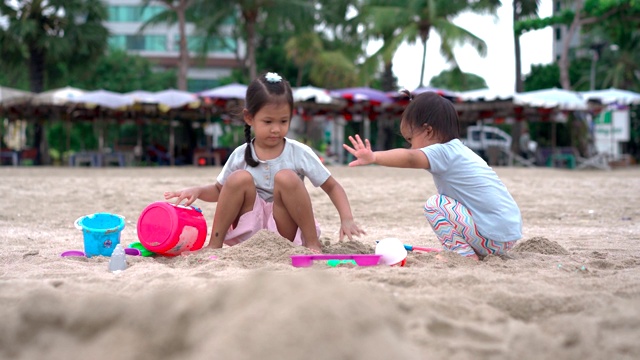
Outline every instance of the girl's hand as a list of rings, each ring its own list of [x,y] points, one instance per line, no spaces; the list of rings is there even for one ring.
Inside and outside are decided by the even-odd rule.
[[[310,244],[304,245],[309,249],[315,254],[322,254],[322,250],[320,245],[319,242],[316,242],[316,244]]]
[[[349,135],[349,139],[353,147],[343,144],[343,148],[351,154],[358,159],[353,161],[348,166],[353,166],[366,165],[371,164],[375,162],[375,155],[371,149],[370,141],[366,138],[363,142],[359,135],[355,135],[355,138]]]
[[[345,220],[341,222],[341,226],[339,240],[342,241],[345,235],[351,241],[353,240],[353,236],[358,236],[366,234],[365,230],[360,229],[358,225],[352,220]]]
[[[175,192],[171,191],[165,192],[164,195],[165,200],[169,200],[173,198],[177,198],[175,202],[176,205],[179,205],[182,201],[186,199],[185,206],[191,205],[194,201],[198,199],[202,192],[202,187],[192,187]]]

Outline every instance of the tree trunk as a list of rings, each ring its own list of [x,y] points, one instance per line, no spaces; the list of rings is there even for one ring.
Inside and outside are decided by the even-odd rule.
[[[520,35],[514,33],[514,40],[515,62],[515,91],[519,93],[524,91],[523,81],[522,76],[521,51],[520,41]],[[515,24],[519,19],[517,8],[518,1],[513,1],[513,23]]]
[[[187,89],[187,76],[189,64],[189,51],[187,46],[186,31],[186,12],[187,0],[181,0],[179,5],[176,9],[178,19],[179,33],[180,40],[179,41],[179,58],[178,71],[177,86],[179,90],[186,91]]]
[[[580,18],[583,7],[583,3],[582,0],[576,0],[575,3],[575,13],[574,18],[565,35],[562,46],[562,50],[558,66],[560,71],[560,82],[563,89],[567,90],[571,90],[571,85],[569,75],[569,54],[570,43],[574,35],[580,24]]]
[[[393,72],[392,67],[393,66],[392,62],[389,62],[384,64],[384,70],[382,76],[382,82],[381,86],[383,91],[392,91],[396,90],[396,84],[395,84]]]
[[[34,48],[30,48],[29,51],[29,72],[30,88],[31,92],[35,93],[39,93],[43,91],[44,87],[44,68],[45,54],[43,50]]]
[[[425,74],[427,42],[429,38],[429,34],[431,25],[427,22],[428,23],[421,23],[419,26],[419,32],[422,44],[423,44],[422,66],[421,69],[420,83],[419,87],[424,87],[424,74]]]
[[[423,45],[422,64],[421,69],[420,82],[419,87],[424,87],[424,78],[426,62],[426,44],[427,46],[426,39],[422,41]]]
[[[250,82],[257,77],[257,67],[255,54],[256,48],[256,31],[257,11],[248,11],[243,14],[245,20],[247,36],[247,55],[246,59],[248,70],[249,68]]]
[[[296,87],[300,87],[302,86],[303,74],[303,67],[299,67],[298,70],[296,82]]]
[[[34,93],[41,93],[44,89],[44,64],[45,54],[43,50],[32,47],[29,50],[29,72],[30,90]],[[43,152],[46,147],[44,143],[43,143],[46,139],[44,132],[44,124],[39,120],[34,121],[34,146],[37,150],[36,158],[33,163],[38,165],[43,164],[44,159]]]

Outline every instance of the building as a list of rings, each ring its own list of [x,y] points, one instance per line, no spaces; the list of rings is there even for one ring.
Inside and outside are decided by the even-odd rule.
[[[568,31],[568,27],[564,25],[553,25],[553,57],[554,61],[559,61],[562,53],[563,43]],[[588,53],[581,48],[581,31],[579,27],[575,32],[569,44],[570,50],[569,54],[570,58],[586,56]],[[557,16],[565,9],[568,7],[573,7],[574,5],[573,1],[562,0],[553,0],[553,9],[552,16]]]
[[[130,53],[144,57],[155,63],[158,69],[164,69],[177,68],[179,53],[179,37],[178,24],[150,26],[141,31],[142,25],[156,14],[168,10],[159,2],[152,2],[145,8],[141,0],[103,0],[108,9],[108,22],[104,25],[110,30],[109,47],[113,49],[122,49]],[[230,75],[232,70],[240,66],[236,53],[243,57],[244,47],[231,36],[227,36],[223,38],[206,38],[195,35],[195,27],[191,24],[187,24],[187,41],[192,60],[188,72],[188,91],[195,92],[219,86],[219,79]],[[200,53],[204,41],[208,41],[208,52],[205,59]],[[229,34],[231,34],[233,21],[229,21]]]

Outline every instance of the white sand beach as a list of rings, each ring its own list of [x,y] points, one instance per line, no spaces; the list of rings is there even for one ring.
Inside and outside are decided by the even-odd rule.
[[[128,256],[128,269],[117,273],[108,272],[109,257],[60,257],[63,251],[83,248],[82,232],[73,226],[76,218],[98,212],[110,212],[127,218],[120,242],[127,245],[137,241],[136,222],[144,207],[161,199],[164,191],[213,182],[221,168],[112,168],[0,167],[0,358],[9,359],[441,359],[640,359],[640,168],[583,171],[543,168],[496,168],[499,175],[519,205],[524,218],[524,236],[508,258],[490,256],[480,263],[447,253],[438,261],[433,253],[409,253],[406,267],[329,266],[317,260],[311,268],[293,268],[289,255],[311,253],[274,234],[261,232],[243,244],[216,250],[204,250],[175,257]],[[407,244],[438,247],[437,239],[422,214],[422,204],[436,189],[427,171],[373,167],[330,167],[334,176],[347,191],[356,220],[368,233],[353,242],[338,242],[339,215],[324,192],[307,182],[327,253],[373,253],[376,240],[394,236]],[[216,204],[197,201],[210,229]]]

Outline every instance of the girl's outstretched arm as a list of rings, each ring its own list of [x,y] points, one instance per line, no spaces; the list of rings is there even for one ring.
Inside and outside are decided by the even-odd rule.
[[[178,191],[168,191],[164,193],[165,200],[169,200],[173,198],[177,198],[175,202],[176,205],[180,204],[183,200],[187,200],[184,205],[187,206],[191,205],[195,200],[199,199],[203,201],[210,202],[217,202],[220,192],[222,185],[216,182],[215,184],[195,187],[183,189]]]
[[[336,208],[340,216],[341,224],[339,239],[341,242],[346,234],[349,240],[353,240],[353,236],[358,236],[366,233],[355,223],[351,210],[348,198],[342,186],[331,176],[320,186],[327,194]]]
[[[353,161],[348,166],[356,166],[372,164],[376,164],[389,167],[408,168],[428,169],[430,165],[428,158],[420,149],[395,149],[384,151],[372,151],[370,143],[368,139],[362,140],[357,134],[355,138],[349,135],[349,139],[353,147],[343,144],[343,148],[358,159]]]

